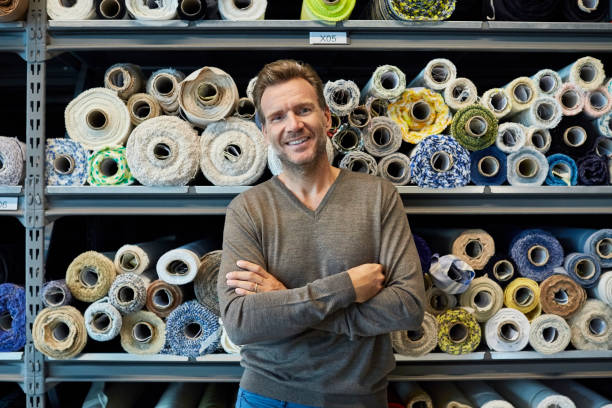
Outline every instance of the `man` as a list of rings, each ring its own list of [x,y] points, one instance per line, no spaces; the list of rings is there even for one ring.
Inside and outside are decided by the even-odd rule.
[[[223,253],[218,282],[218,290],[223,321],[230,339],[244,346],[241,353],[244,370],[236,407],[386,407],[386,376],[395,366],[389,332],[395,330],[418,329],[423,319],[424,286],[418,257],[401,200],[394,186],[382,178],[335,168],[328,163],[325,145],[332,118],[324,100],[322,81],[310,66],[290,60],[280,60],[265,66],[259,74],[254,92],[255,103],[266,141],[273,147],[284,167],[281,174],[239,195],[228,207],[224,232]]]

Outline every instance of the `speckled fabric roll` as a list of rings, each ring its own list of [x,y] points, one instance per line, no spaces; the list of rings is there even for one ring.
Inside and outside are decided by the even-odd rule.
[[[179,286],[170,284],[161,280],[155,280],[147,288],[146,308],[160,317],[165,318],[183,302],[183,292]]]
[[[382,158],[378,164],[378,175],[385,178],[390,181],[395,185],[402,186],[408,184],[410,180],[410,158],[402,153],[396,152]]]
[[[23,287],[10,283],[2,283],[0,286],[0,352],[14,352],[22,349],[26,342],[26,293]]]
[[[126,155],[126,150],[124,146],[118,147],[105,147],[96,151],[88,157],[88,175],[87,180],[90,185],[100,186],[119,185],[128,185],[134,183],[134,178],[129,167]]]
[[[26,152],[25,151],[25,145],[15,138],[0,136],[0,185],[18,185],[23,181],[26,172],[25,167]]]
[[[195,357],[215,352],[219,347],[219,343],[222,330],[218,322],[218,317],[203,305],[194,300],[182,304],[168,316],[166,329],[167,341],[173,353],[173,354],[191,357]]]
[[[345,155],[341,160],[339,164],[339,168],[345,169],[356,172],[366,173],[372,175],[377,175],[378,171],[378,166],[375,158],[368,154],[364,152],[360,151],[352,151],[345,154]]]
[[[166,339],[166,325],[160,317],[151,312],[141,310],[124,317],[120,333],[122,346],[125,351],[132,354],[158,354],[162,349]]]
[[[449,136],[438,135],[428,137],[417,145],[411,153],[411,178],[414,183],[421,187],[440,188],[452,188],[466,185],[470,180],[470,156],[468,151],[464,148],[453,138]]]
[[[217,291],[217,278],[221,260],[222,252],[220,249],[206,253],[200,260],[200,265],[196,276],[194,280],[194,290],[196,298],[199,302],[205,306],[216,315],[220,317],[219,303]]]
[[[612,346],[612,308],[606,304],[596,299],[589,299],[580,310],[571,317],[568,321],[571,328],[571,343],[576,349],[583,350],[609,350]]]
[[[66,283],[72,294],[77,299],[86,302],[93,302],[105,296],[108,292],[112,283],[115,279],[116,275],[116,271],[112,260],[103,254],[95,251],[87,251],[77,256],[69,265],[66,272]]]
[[[531,323],[529,342],[536,352],[547,354],[553,354],[565,350],[570,342],[571,335],[570,328],[565,319],[560,316],[553,314],[545,314],[535,318]]]
[[[409,356],[421,356],[430,353],[437,346],[438,330],[438,324],[435,316],[425,311],[423,322],[418,330],[407,330],[391,332],[392,345],[396,353]]]
[[[86,329],[89,336],[94,340],[102,342],[111,340],[119,335],[122,325],[122,317],[120,313],[109,301],[108,296],[89,305],[85,311],[84,318]]]
[[[373,117],[363,135],[364,137],[364,149],[370,154],[375,157],[385,157],[395,152],[401,147],[402,141],[402,135],[400,126],[396,122],[386,116]]]
[[[568,318],[581,309],[587,299],[586,291],[577,283],[567,275],[555,274],[540,283],[540,302],[545,313],[558,315],[564,318]]]
[[[463,307],[471,308],[474,316],[478,322],[482,323],[487,321],[503,307],[504,295],[502,288],[494,281],[490,279],[486,275],[477,278],[473,280],[467,290],[459,295],[459,304]]]
[[[147,287],[155,274],[154,269],[141,274],[125,273],[118,275],[109,290],[108,296],[111,304],[123,314],[130,314],[141,310],[146,304]]]
[[[104,86],[107,88],[116,92],[119,97],[125,101],[129,99],[132,95],[141,91],[144,87],[144,81],[143,74],[140,67],[137,65],[129,63],[117,63],[107,69],[104,75]]]
[[[505,352],[513,352],[522,350],[529,343],[529,335],[530,323],[526,316],[521,312],[512,308],[502,308],[486,322],[484,331],[487,345],[491,350]]]
[[[45,307],[51,307],[62,306],[70,304],[72,299],[72,295],[64,279],[59,280],[55,280],[47,282],[43,285],[41,292],[41,298]]]
[[[349,115],[359,104],[360,91],[356,84],[352,81],[339,79],[341,80],[329,81],[325,84],[323,92],[326,101],[329,108],[332,113],[342,117]]]
[[[88,170],[88,163],[87,152],[80,143],[73,140],[57,138],[55,139],[47,139],[45,157],[45,177],[47,181],[47,185],[58,185],[62,186],[79,185],[84,185],[87,180]]]
[[[456,355],[463,354],[467,354],[475,350],[480,343],[481,337],[481,328],[474,316],[464,309],[457,308],[448,310],[437,317],[439,326],[438,337],[438,345],[443,352]]]
[[[37,350],[49,357],[57,359],[66,359],[71,358],[79,354],[83,349],[87,342],[87,334],[83,317],[79,311],[71,306],[59,306],[61,307],[46,308],[40,311],[36,317],[32,329],[32,339]]]
[[[471,105],[457,111],[453,117],[451,125],[451,134],[462,146],[471,151],[481,150],[487,148],[495,142],[498,132],[498,122],[493,113],[486,108],[480,105]]]

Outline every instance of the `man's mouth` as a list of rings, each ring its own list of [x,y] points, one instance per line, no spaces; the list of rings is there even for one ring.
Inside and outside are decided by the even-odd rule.
[[[295,139],[285,143],[289,145],[292,146],[300,145],[304,143],[308,140],[308,137],[302,137],[304,138]]]

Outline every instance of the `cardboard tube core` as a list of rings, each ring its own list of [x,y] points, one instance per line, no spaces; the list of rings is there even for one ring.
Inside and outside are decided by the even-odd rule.
[[[449,332],[449,336],[452,342],[456,343],[460,343],[466,340],[468,336],[469,331],[464,323],[457,322],[450,327]]]
[[[539,245],[534,245],[529,248],[527,255],[528,260],[535,266],[544,266],[549,260],[549,252],[547,248],[543,246]]]
[[[69,337],[70,333],[70,329],[66,323],[62,322],[57,322],[53,328],[52,331],[52,335],[55,340],[59,342],[63,342],[64,341]]]
[[[519,339],[520,330],[516,323],[509,321],[503,323],[498,326],[498,337],[503,341],[508,343],[513,342]]]
[[[135,324],[132,329],[132,335],[135,340],[140,343],[147,343],[151,341],[153,337],[154,329],[152,325],[147,322],[142,321]]]
[[[492,156],[484,156],[479,160],[478,165],[478,172],[482,175],[488,177],[492,177],[498,174],[500,169],[500,162],[496,157]]]
[[[89,127],[93,130],[100,130],[105,128],[107,124],[108,120],[106,113],[98,109],[94,109],[87,113],[86,118],[86,122]]]

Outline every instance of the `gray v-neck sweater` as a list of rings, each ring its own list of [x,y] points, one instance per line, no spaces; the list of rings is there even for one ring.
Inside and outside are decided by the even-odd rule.
[[[418,256],[400,197],[393,185],[382,178],[342,170],[316,210],[307,209],[276,177],[246,191],[234,199],[228,207],[223,238],[223,253],[218,282],[218,291],[223,321],[230,338],[237,344],[244,344],[241,354],[245,370],[240,384],[246,390],[277,399],[307,405],[330,407],[386,407],[386,376],[395,367],[389,331],[417,329],[422,322],[424,306],[424,285]],[[246,260],[262,266],[286,286],[287,290],[240,296],[226,285],[226,273],[237,269],[237,260]],[[385,286],[375,297],[364,303],[355,303],[355,292],[346,270],[365,263],[380,263],[384,266]]]

